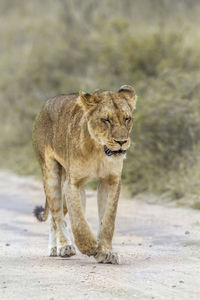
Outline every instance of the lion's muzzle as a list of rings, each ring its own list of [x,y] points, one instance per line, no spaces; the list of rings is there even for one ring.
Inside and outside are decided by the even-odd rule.
[[[110,156],[120,154],[125,154],[126,152],[126,150],[118,149],[120,150],[114,151],[113,151],[108,148],[106,147],[108,146],[104,146],[104,151],[107,156]]]

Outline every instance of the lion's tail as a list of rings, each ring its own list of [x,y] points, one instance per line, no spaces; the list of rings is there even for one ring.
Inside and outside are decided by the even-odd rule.
[[[36,217],[38,221],[43,222],[47,220],[49,212],[49,206],[46,198],[45,207],[44,209],[42,206],[36,206],[33,211],[34,216]]]

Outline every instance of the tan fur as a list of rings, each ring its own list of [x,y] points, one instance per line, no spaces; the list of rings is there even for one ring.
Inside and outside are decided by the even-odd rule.
[[[52,250],[50,245],[50,254],[55,255],[55,235],[57,240],[57,254],[63,256],[70,256],[76,253],[65,230],[66,224],[63,216],[69,211],[70,219],[75,242],[80,251],[85,254],[95,256],[98,262],[109,263],[119,263],[119,255],[112,251],[112,242],[115,220],[120,189],[121,171],[122,171],[124,154],[116,154],[108,157],[104,150],[104,145],[112,151],[129,149],[130,141],[129,137],[133,121],[132,112],[135,107],[136,97],[134,89],[129,86],[122,86],[118,92],[96,92],[92,94],[80,93],[68,95],[62,95],[48,100],[35,122],[33,130],[33,144],[43,172],[44,187],[49,207],[52,215],[51,226]],[[83,208],[85,204],[84,185],[89,181],[96,178],[100,180],[98,191],[99,229],[98,240],[92,233],[84,216]],[[123,146],[115,141],[124,141]]]

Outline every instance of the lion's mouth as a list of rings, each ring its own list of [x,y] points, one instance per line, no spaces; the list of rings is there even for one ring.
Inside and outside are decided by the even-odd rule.
[[[126,150],[122,150],[122,149],[115,151],[113,151],[107,148],[107,146],[104,146],[104,151],[108,157],[109,156],[120,154],[125,154],[126,152]]]

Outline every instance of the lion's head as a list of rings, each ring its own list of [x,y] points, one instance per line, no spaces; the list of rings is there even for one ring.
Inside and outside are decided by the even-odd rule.
[[[87,118],[88,124],[88,129],[91,136],[97,143],[101,144],[104,149],[105,154],[109,156],[117,156],[125,154],[130,145],[130,132],[132,127],[133,121],[133,117],[132,113],[135,107],[136,101],[136,96],[135,92],[133,88],[129,86],[122,86],[118,92],[104,91],[106,92],[95,92],[91,94],[85,93],[80,93],[80,98],[81,104],[84,109]]]

